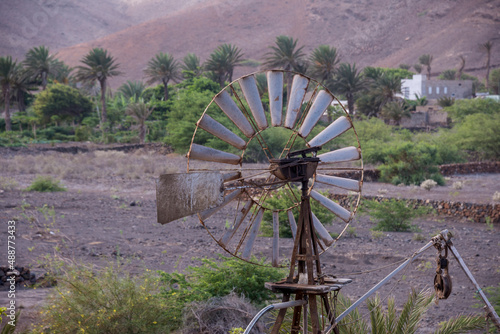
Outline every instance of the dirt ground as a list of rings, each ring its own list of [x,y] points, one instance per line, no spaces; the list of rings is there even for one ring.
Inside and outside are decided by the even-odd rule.
[[[137,273],[149,269],[169,271],[183,271],[187,266],[198,264],[197,258],[224,253],[193,216],[163,226],[156,223],[155,180],[161,172],[184,171],[186,158],[144,150],[127,153],[100,153],[91,151],[76,154],[47,151],[36,149],[15,151],[0,149],[0,205],[1,237],[0,265],[6,265],[7,220],[16,219],[16,266],[29,266],[38,277],[45,272],[38,262],[43,255],[52,254],[81,263],[104,266],[119,255],[131,272]],[[386,232],[376,237],[370,232],[374,224],[369,217],[357,214],[348,234],[321,256],[323,272],[345,278],[353,278],[353,283],[343,288],[342,292],[352,299],[357,299],[396,267],[396,263],[410,256],[441,230],[448,229],[454,234],[453,242],[482,288],[500,283],[500,225],[490,226],[465,220],[441,216],[431,216],[414,221],[420,232]],[[388,184],[366,182],[362,192],[371,195],[382,194],[387,197],[446,199],[484,203],[491,202],[493,193],[500,190],[499,174],[479,174],[450,177],[445,187],[440,187],[429,192],[413,187],[395,187]],[[431,307],[418,332],[428,333],[435,329],[439,322],[460,314],[481,313],[481,309],[476,307],[475,290],[455,260],[451,259],[450,270],[453,281],[453,291],[450,297]],[[423,254],[379,291],[382,298],[392,295],[402,304],[411,289],[433,288],[436,252],[433,248]],[[27,326],[36,319],[36,307],[42,304],[50,288],[17,290],[16,303],[23,306],[22,326]],[[62,179],[67,192],[41,193],[23,191],[38,174],[48,174]],[[263,240],[255,244],[260,255],[268,256],[270,252]],[[292,248],[291,240],[284,240],[279,250],[284,254]],[[0,305],[4,305],[8,300],[6,291],[0,290]],[[458,191],[450,186],[457,181],[464,181],[464,187]],[[221,215],[230,214],[234,207],[228,206]],[[86,163],[97,166],[92,172]]]

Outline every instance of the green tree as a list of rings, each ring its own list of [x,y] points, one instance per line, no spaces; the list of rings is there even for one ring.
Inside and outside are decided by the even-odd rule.
[[[118,76],[122,73],[118,71],[119,64],[117,63],[115,58],[108,54],[108,51],[101,48],[94,48],[89,51],[89,53],[82,58],[81,61],[85,66],[77,66],[77,71],[76,76],[77,80],[92,85],[97,81],[100,85],[101,97],[101,104],[102,108],[101,113],[101,125],[104,131],[106,131],[105,125],[107,121],[106,96],[107,84],[108,79],[114,76]]]
[[[399,68],[405,70],[410,70],[411,66],[412,65],[401,63],[403,64],[399,64]]]
[[[427,68],[427,79],[430,80],[431,78],[431,66],[433,58],[433,56],[429,54],[424,54],[419,57],[419,63]]]
[[[73,84],[74,78],[73,79],[71,72],[74,70],[62,61],[56,59],[58,69],[57,73],[52,75],[51,77],[54,81],[56,83],[60,83],[68,85],[69,84]]]
[[[127,82],[123,84],[118,88],[118,92],[121,93],[126,100],[131,100],[136,101],[143,97],[143,94],[146,88],[145,84],[141,81],[132,81],[128,80]]]
[[[445,111],[447,111],[451,118],[454,123],[459,123],[463,121],[468,115],[477,114],[486,114],[492,116],[496,114],[500,114],[500,103],[492,99],[462,99],[457,101],[451,106],[446,108]]]
[[[354,108],[355,96],[360,92],[366,89],[366,82],[364,78],[356,67],[356,63],[352,65],[347,63],[341,63],[337,69],[335,78],[333,82],[333,88],[335,92],[341,94],[345,95],[348,102],[348,107],[349,113],[354,114]]]
[[[420,74],[422,70],[422,65],[420,64],[414,64],[413,67],[414,68],[416,72]]]
[[[500,160],[500,131],[498,130],[500,127],[500,110],[492,114],[479,113],[466,116],[461,124],[457,125],[453,130],[453,134],[454,142],[461,148],[465,150],[481,153],[485,158],[489,159]]]
[[[133,102],[129,103],[126,109],[126,113],[134,118],[138,124],[139,128],[139,139],[141,144],[145,143],[144,142],[146,129],[145,123],[147,119],[151,114],[153,112],[153,108],[146,104],[143,99],[139,99],[137,102]]]
[[[14,71],[12,85],[12,99],[16,101],[18,106],[19,111],[26,111],[26,105],[25,103],[27,96],[31,96],[30,91],[35,88],[32,82],[29,74],[24,69],[20,63],[15,67]]]
[[[232,78],[235,67],[240,65],[243,60],[243,55],[241,49],[233,45],[229,44],[222,44],[215,49],[210,55],[204,65],[205,70],[210,71],[214,73],[216,80],[214,81],[218,82],[221,88],[224,86],[225,81],[232,82]]]
[[[25,67],[27,72],[31,75],[33,79],[40,79],[41,81],[42,90],[45,90],[47,85],[49,75],[56,76],[60,68],[61,63],[55,58],[55,55],[51,55],[49,49],[44,46],[39,46],[31,49],[26,53],[24,62],[23,63]]]
[[[481,44],[480,45],[480,49],[484,52],[486,53],[486,58],[487,56],[486,63],[486,72],[485,81],[486,89],[488,90],[489,87],[488,82],[490,70],[491,53],[492,51],[493,46],[493,42],[490,40],[485,43]]]
[[[61,120],[74,121],[80,122],[85,115],[89,114],[92,110],[92,104],[90,100],[76,89],[62,84],[53,84],[37,95],[33,107],[33,109],[42,124],[46,124],[51,122],[53,116],[57,116]]]
[[[425,142],[414,143],[409,141],[398,141],[379,148],[379,155],[378,157],[383,164],[379,167],[382,181],[390,182],[396,185],[402,183],[407,185],[414,184],[418,185],[426,179],[432,179],[440,185],[444,185],[444,180],[440,174],[437,165],[439,158],[438,150],[436,146]]]
[[[387,103],[382,107],[381,114],[382,118],[388,120],[394,120],[395,125],[399,126],[400,122],[403,117],[410,117],[411,113],[408,107],[403,100],[399,100],[393,101]]]
[[[175,60],[173,56],[167,53],[160,52],[153,57],[148,63],[147,68],[143,71],[148,79],[147,84],[151,85],[156,82],[161,82],[164,86],[164,100],[167,101],[168,99],[168,84],[170,80],[176,80],[180,79],[180,64]]]
[[[2,97],[4,102],[4,106],[5,120],[6,131],[11,131],[11,126],[10,107],[10,103],[12,91],[12,87],[14,84],[16,69],[17,65],[17,61],[13,61],[11,56],[7,56],[5,57],[0,57],[0,86],[2,93]]]
[[[183,63],[181,66],[182,71],[183,75],[185,78],[196,77],[200,76],[202,73],[202,69],[200,59],[196,54],[192,53],[188,53],[183,59]]]
[[[312,76],[325,83],[333,78],[335,73],[335,69],[340,60],[340,57],[335,47],[331,47],[327,45],[321,45],[314,49],[310,57],[310,61],[312,69],[311,70]]]
[[[297,48],[297,44],[298,40],[288,36],[282,35],[276,37],[275,45],[268,47],[272,50],[265,54],[265,60],[264,65],[270,69],[275,69],[277,68],[289,71],[295,71],[299,68],[299,64],[305,62],[305,55],[303,51],[304,46]],[[287,96],[290,96],[290,92],[292,83],[292,76],[288,74],[286,75],[287,91]]]
[[[373,85],[372,89],[374,96],[375,94],[381,103],[381,106],[385,105],[386,103],[394,101],[396,97],[396,94],[401,93],[401,79],[397,76],[390,73],[384,73]]]

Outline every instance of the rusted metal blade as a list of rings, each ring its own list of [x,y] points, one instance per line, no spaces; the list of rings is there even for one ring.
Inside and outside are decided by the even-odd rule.
[[[332,94],[326,91],[320,91],[316,97],[312,106],[299,130],[299,134],[305,139],[310,133],[325,111],[331,104],[334,98]]]
[[[278,71],[269,71],[267,73],[268,91],[272,126],[275,127],[281,126],[282,121],[283,93],[283,73]]]
[[[157,183],[156,193],[157,203],[157,221],[161,224],[165,224],[175,220],[181,218],[221,205],[224,199],[223,180],[223,176],[218,172],[206,172],[202,173],[170,174],[161,175]]]
[[[309,142],[309,146],[313,147],[316,146],[322,146],[336,137],[340,135],[351,128],[352,126],[351,122],[345,116],[341,116],[336,120],[332,123],[325,129],[317,135]]]
[[[300,110],[302,106],[303,100],[306,93],[309,82],[309,79],[306,77],[298,74],[294,76],[290,95],[288,103],[285,121],[285,127],[291,129],[294,127]]]
[[[238,81],[242,90],[259,129],[263,130],[267,128],[268,124],[258,90],[255,78],[252,74],[251,76],[241,77]]]

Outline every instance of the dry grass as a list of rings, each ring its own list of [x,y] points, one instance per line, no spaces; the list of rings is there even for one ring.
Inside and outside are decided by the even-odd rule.
[[[185,312],[183,334],[226,334],[233,328],[246,327],[257,311],[248,300],[231,293],[229,296],[213,298],[205,302],[192,303],[188,308],[188,312]],[[262,333],[261,328],[258,328],[254,333]]]
[[[166,156],[144,151],[137,151],[134,153],[125,153],[117,151],[96,151],[94,152],[75,154],[53,152],[36,155],[19,155],[7,160],[0,165],[0,174],[7,175],[17,175],[21,174],[28,175],[40,174],[53,176],[60,179],[73,180],[90,180],[117,177],[125,179],[145,179],[157,177],[161,174],[166,173],[178,172],[182,170],[186,164],[184,158],[176,155],[170,155]]]

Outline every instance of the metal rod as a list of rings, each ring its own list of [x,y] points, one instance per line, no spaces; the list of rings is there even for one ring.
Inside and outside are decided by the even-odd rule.
[[[291,307],[302,306],[308,303],[307,302],[306,300],[294,300],[292,301],[284,302],[282,303],[272,304],[264,308],[256,314],[249,324],[244,332],[244,334],[249,334],[256,322],[266,313],[274,309],[282,309]]]
[[[397,268],[371,289],[361,297],[347,309],[335,319],[337,324],[346,316],[355,309],[364,301],[386,283],[394,276],[403,269],[422,253],[428,249],[433,246],[434,242],[430,241],[423,247],[414,254]]]
[[[486,306],[488,315],[492,320],[496,327],[500,330],[500,319],[498,315],[487,298],[470,271],[464,261],[451,241],[452,240],[447,240],[447,235],[442,234],[443,238],[447,241],[447,245],[454,256],[469,279],[476,289]]]

